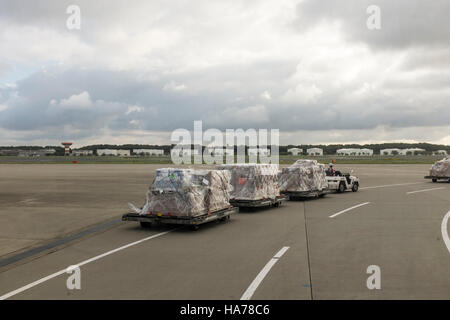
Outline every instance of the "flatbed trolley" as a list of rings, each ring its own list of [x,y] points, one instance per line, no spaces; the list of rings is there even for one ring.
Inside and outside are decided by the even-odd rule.
[[[122,221],[139,221],[142,227],[150,227],[154,224],[186,225],[190,226],[192,229],[197,230],[201,224],[202,224],[218,220],[221,221],[226,221],[230,219],[231,214],[237,212],[237,208],[231,207],[209,213],[206,213],[202,215],[194,216],[174,216],[159,214],[148,214],[142,215],[135,213],[127,213],[122,216]]]
[[[272,206],[274,207],[278,207],[287,199],[283,196],[279,196],[274,199],[264,198],[266,199],[250,200],[246,200],[230,199],[230,204],[235,207],[244,208],[249,208],[268,207]]]
[[[325,195],[330,192],[326,189],[321,190],[296,192],[298,191],[282,191],[282,194],[286,196],[289,200],[293,200],[303,198],[320,198],[325,196]]]
[[[426,176],[423,178],[427,179],[431,179],[433,183],[434,182],[437,182],[439,180],[448,180],[450,183],[450,176],[448,177],[442,176],[444,177],[440,176],[439,177],[437,176]]]

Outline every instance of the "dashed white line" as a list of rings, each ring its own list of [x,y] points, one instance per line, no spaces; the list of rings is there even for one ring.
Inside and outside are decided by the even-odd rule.
[[[448,221],[450,218],[450,210],[444,217],[442,222],[441,229],[442,234],[444,242],[450,254],[450,240],[449,235],[447,229]]]
[[[125,249],[130,247],[141,243],[161,236],[166,234],[176,229],[173,229],[168,231],[156,234],[117,248],[96,256],[89,259],[76,264],[78,267],[100,259],[104,257]],[[64,269],[57,272],[40,279],[31,283],[20,288],[0,296],[0,300],[4,300],[27,290],[40,284],[56,277],[62,274],[66,273],[67,269]]]
[[[244,293],[240,299],[241,300],[250,300],[254,293],[271,269],[290,247],[284,247],[276,253],[273,257],[264,267],[259,273]]]
[[[417,193],[430,191],[437,190],[445,189],[445,187],[441,187],[437,188],[434,188],[419,190],[414,191],[406,192],[406,194],[412,194]]]
[[[414,183],[407,183],[395,184],[385,185],[373,186],[363,187],[359,188],[359,190],[368,189],[382,188],[386,187],[403,186],[409,185],[422,184],[427,182],[416,182]]]
[[[349,211],[357,208],[363,206],[370,204],[370,202],[364,202],[366,203],[362,203],[351,207],[336,213],[330,216],[329,217],[329,218],[333,218],[339,215]]]

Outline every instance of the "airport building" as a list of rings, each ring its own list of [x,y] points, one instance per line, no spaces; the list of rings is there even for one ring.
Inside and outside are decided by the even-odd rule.
[[[249,148],[248,151],[248,155],[258,155],[269,156],[270,154],[270,149],[264,148]]]
[[[18,156],[20,150],[16,149],[4,149],[0,150],[0,156]]]
[[[311,148],[307,149],[307,154],[311,156],[322,156],[323,154],[323,149],[319,148]]]
[[[415,155],[420,154],[426,152],[426,150],[425,149],[415,148],[412,148],[408,149],[403,149],[400,151],[400,155]]]
[[[77,150],[72,150],[72,155],[77,156],[92,156],[93,154],[93,150],[86,150],[81,149]]]
[[[337,155],[344,156],[372,156],[373,154],[373,150],[364,148],[365,149],[353,148],[348,148],[346,149],[338,149],[336,152]]]
[[[234,153],[234,147],[233,149],[229,149],[218,147],[210,147],[204,149],[204,154],[208,154],[211,156],[218,156],[229,155],[233,155]]]
[[[380,150],[380,155],[404,155],[402,156],[409,155],[415,155],[425,153],[426,151],[425,149],[417,148],[400,149],[396,148],[391,148],[393,149],[384,149]]]
[[[391,155],[399,155],[401,151],[401,149],[395,148],[392,148],[388,149],[384,149],[380,150],[380,155],[390,156]]]
[[[189,146],[186,146],[186,148],[181,149],[171,149],[171,156],[174,157],[180,157],[187,156],[198,155],[199,153],[197,149],[190,149]]]
[[[164,155],[164,150],[160,149],[133,149],[133,153],[137,155],[142,155],[146,156],[155,155],[159,156]]]
[[[20,157],[33,157],[48,156],[53,155],[57,152],[56,151],[55,149],[38,149],[36,150],[18,150],[18,151],[17,155]]]
[[[299,148],[291,148],[286,151],[289,153],[290,153],[295,156],[303,153],[303,149]]]
[[[436,150],[438,151],[433,151],[433,155],[441,155],[446,156],[448,154],[446,150]]]
[[[118,151],[117,149],[117,155],[120,156],[130,156],[131,152],[130,154],[130,150],[123,150],[119,149]]]
[[[97,155],[100,156],[117,156],[118,154],[117,150],[111,149],[97,149]]]

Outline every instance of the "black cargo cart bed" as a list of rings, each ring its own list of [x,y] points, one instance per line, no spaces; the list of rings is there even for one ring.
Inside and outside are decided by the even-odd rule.
[[[282,194],[286,196],[290,200],[292,200],[298,198],[306,198],[317,197],[321,197],[325,196],[325,194],[329,193],[329,191],[325,189],[320,191],[319,190],[311,191],[300,191],[302,192],[296,191],[283,191]]]
[[[135,213],[127,213],[122,216],[122,221],[136,221],[140,222],[142,227],[148,227],[154,224],[188,225],[197,230],[199,225],[217,220],[224,221],[230,219],[231,214],[236,212],[238,210],[233,207],[228,208],[209,213],[206,213],[202,215],[192,217],[188,216],[170,216],[158,214],[150,215],[142,215]]]
[[[433,182],[437,182],[439,180],[446,180],[450,181],[450,176],[448,177],[444,177],[430,176],[426,176],[423,178],[427,179],[431,179]]]
[[[276,207],[280,206],[282,202],[286,200],[284,196],[281,196],[274,199],[270,199],[248,200],[242,200],[238,199],[230,200],[230,204],[233,206],[243,208],[248,208],[267,207],[272,206]]]

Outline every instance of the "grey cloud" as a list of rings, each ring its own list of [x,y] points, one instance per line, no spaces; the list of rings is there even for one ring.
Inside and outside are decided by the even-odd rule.
[[[348,39],[352,41],[360,41],[368,44],[373,47],[381,49],[397,49],[414,46],[448,46],[450,42],[450,25],[448,21],[448,14],[450,10],[450,2],[445,0],[424,1],[420,0],[348,0],[344,1],[322,0],[306,0],[298,3],[297,10],[298,17],[295,25],[298,30],[302,30],[315,26],[318,22],[331,25],[337,21],[341,24]],[[381,10],[381,30],[369,30],[366,26],[368,15],[365,10],[371,5],[378,5]]]
[[[9,108],[0,113],[0,126],[7,129],[18,130],[29,130],[42,128],[71,126],[75,129],[95,131],[105,127],[116,130],[132,129],[169,131],[179,128],[191,128],[193,120],[204,120],[204,127],[217,127],[221,129],[243,127],[279,128],[284,131],[338,129],[367,129],[382,125],[398,127],[421,126],[450,125],[450,112],[447,105],[450,93],[427,101],[408,102],[390,95],[370,97],[351,102],[341,97],[342,92],[330,91],[315,103],[311,104],[284,102],[275,94],[271,100],[264,100],[258,96],[266,87],[264,80],[259,78],[264,71],[256,72],[253,81],[251,76],[241,77],[243,73],[252,74],[252,69],[235,74],[235,69],[231,68],[229,73],[222,70],[212,89],[208,90],[209,82],[202,83],[205,90],[190,93],[189,88],[193,86],[201,87],[198,78],[178,77],[175,81],[186,84],[187,89],[180,92],[171,92],[163,89],[165,84],[172,80],[163,78],[157,81],[139,81],[135,75],[129,73],[94,70],[61,70],[57,69],[38,73],[18,83],[15,94],[8,104]],[[89,109],[67,109],[49,102],[53,100],[58,102],[86,91],[94,104]],[[275,92],[282,92],[284,78],[288,73],[281,72],[277,79],[281,84],[277,88],[273,83],[269,86]],[[127,112],[129,106],[140,106],[140,112]],[[247,81],[251,84],[246,88],[247,94],[241,88]],[[1,96],[11,96],[11,88]],[[233,99],[243,94],[242,99]],[[275,82],[273,76],[270,82]]]
[[[449,54],[450,25],[446,21],[450,5],[440,0],[428,3],[420,1],[368,1],[364,0],[330,1],[306,0],[298,4],[294,21],[285,11],[280,17],[290,17],[278,25],[277,16],[255,14],[263,1],[203,2],[188,2],[136,1],[131,4],[121,1],[77,1],[82,10],[82,31],[73,33],[65,28],[65,9],[72,1],[0,1],[0,24],[9,26],[0,35],[0,41],[9,33],[20,36],[21,26],[30,26],[36,30],[51,29],[56,33],[43,33],[45,44],[33,43],[28,54],[18,58],[5,56],[17,64],[31,64],[43,69],[17,82],[15,87],[0,85],[0,104],[9,107],[0,112],[0,128],[18,132],[20,139],[62,137],[88,140],[108,129],[115,135],[139,130],[150,132],[169,132],[177,128],[192,129],[194,120],[203,120],[205,129],[212,127],[222,129],[242,127],[277,128],[287,133],[303,130],[332,133],[338,130],[359,130],[367,132],[381,126],[391,128],[450,126]],[[382,11],[382,30],[369,32],[366,27],[366,9],[369,4],[378,4]],[[88,92],[92,103],[89,107],[65,107],[61,101],[84,92]],[[52,56],[52,39],[63,42],[69,49]],[[345,40],[326,42],[333,31],[340,36],[343,31]],[[23,45],[7,37],[8,43],[20,53]],[[240,35],[248,31],[254,21],[261,21],[254,30],[241,39]],[[147,38],[148,33],[160,34],[160,38]],[[345,77],[354,68],[355,76]],[[363,56],[359,62],[355,50]],[[158,40],[169,44],[159,46]],[[360,52],[361,42],[367,44]],[[326,28],[316,33],[318,26]],[[80,42],[85,48],[77,50]],[[292,28],[281,27],[290,23]]]

